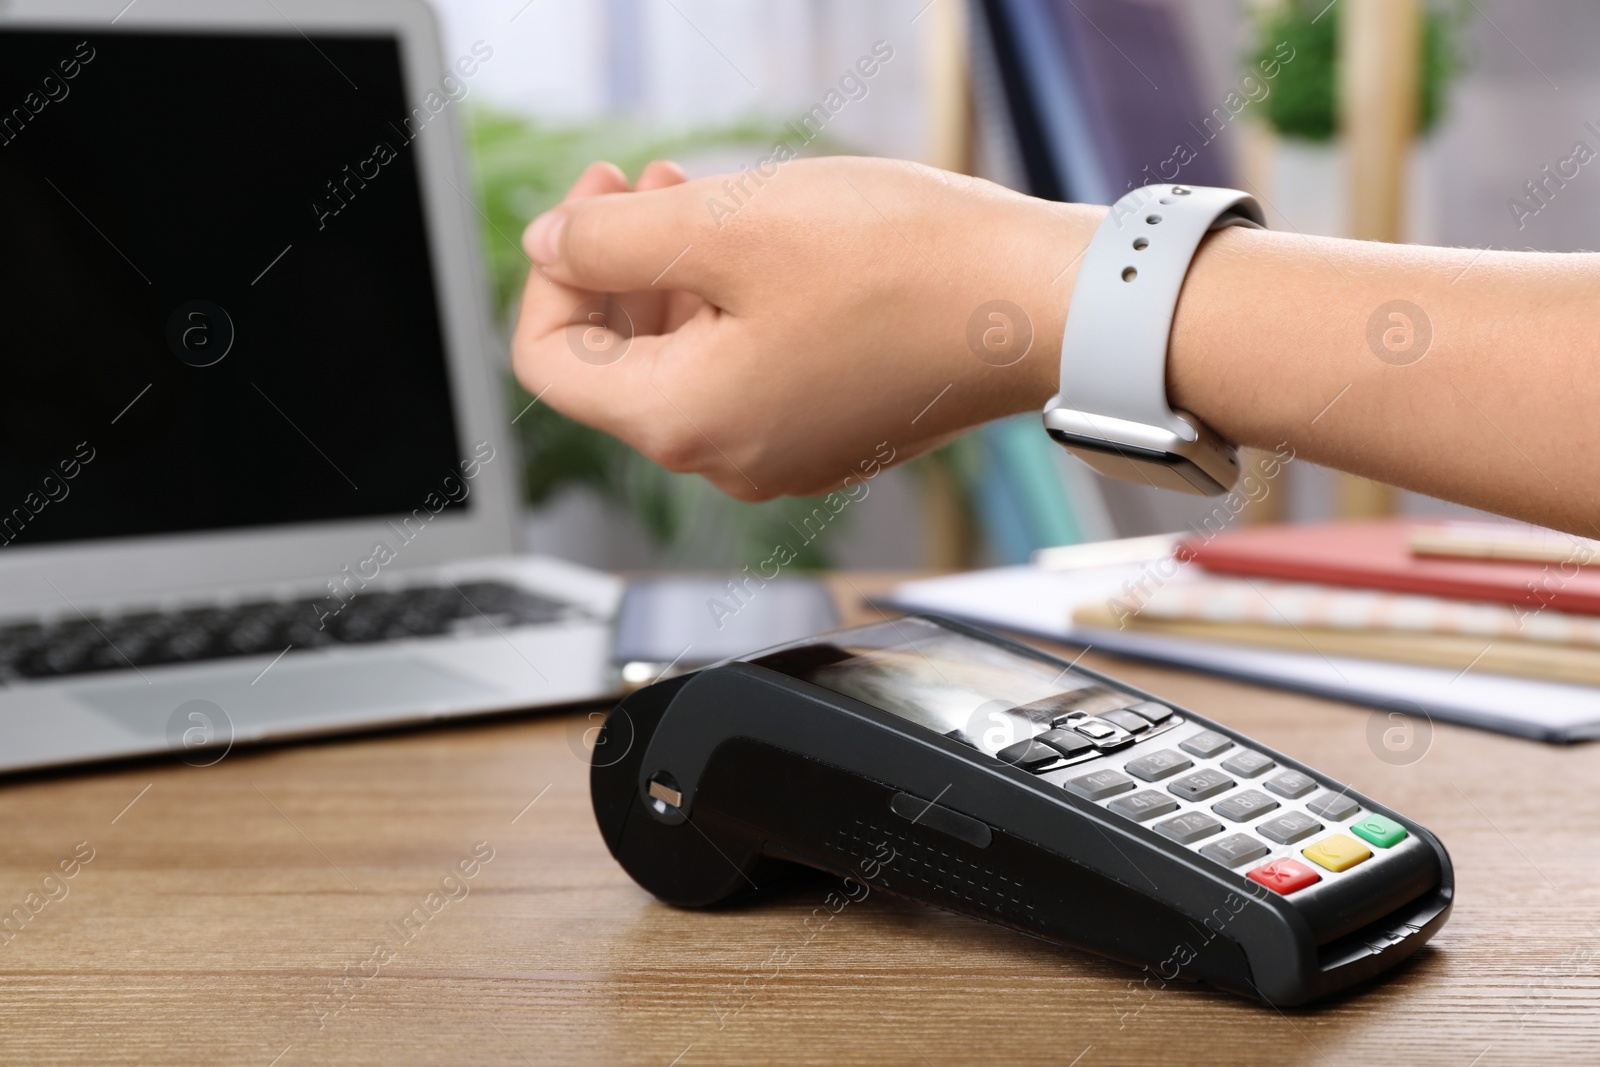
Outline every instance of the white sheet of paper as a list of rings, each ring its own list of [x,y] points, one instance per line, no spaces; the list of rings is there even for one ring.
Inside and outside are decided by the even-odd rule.
[[[1437,720],[1469,725],[1546,741],[1564,742],[1600,738],[1600,688],[1344,657],[1328,657],[1126,631],[1074,628],[1069,620],[1077,606],[1106,599],[1129,582],[1150,581],[1152,573],[1172,574],[1170,562],[1155,573],[1149,563],[1052,572],[1029,566],[1014,566],[902,583],[885,603],[902,610],[936,612],[979,624],[1265,685],[1377,707],[1422,712]],[[1187,567],[1178,567],[1172,582],[1192,581]]]

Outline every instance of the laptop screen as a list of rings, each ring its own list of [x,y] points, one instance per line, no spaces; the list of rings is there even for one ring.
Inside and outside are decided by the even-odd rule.
[[[58,542],[408,514],[423,506],[467,507],[456,426],[413,140],[428,112],[406,99],[398,42],[390,38],[304,37],[287,29],[282,36],[0,31],[0,545]]]

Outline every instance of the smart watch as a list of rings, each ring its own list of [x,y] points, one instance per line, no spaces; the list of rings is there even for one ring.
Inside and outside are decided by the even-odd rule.
[[[1098,228],[1083,258],[1069,306],[1061,349],[1060,391],[1044,406],[1043,421],[1050,436],[1103,475],[1201,495],[1225,494],[1239,478],[1240,466],[1236,448],[1190,413],[1174,410],[1167,401],[1166,368],[1170,336],[1178,298],[1192,258],[1207,233],[1235,225],[1264,228],[1265,217],[1256,199],[1239,190],[1183,185],[1147,185],[1119,198]]]

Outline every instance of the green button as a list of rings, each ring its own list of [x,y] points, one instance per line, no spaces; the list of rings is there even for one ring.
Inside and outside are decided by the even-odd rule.
[[[1382,848],[1389,848],[1404,840],[1408,835],[1406,830],[1399,824],[1384,816],[1376,814],[1371,814],[1349,827],[1351,831],[1374,846]]]

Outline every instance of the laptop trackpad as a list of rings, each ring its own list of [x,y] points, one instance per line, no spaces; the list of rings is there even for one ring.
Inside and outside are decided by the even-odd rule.
[[[422,718],[459,709],[463,705],[481,704],[496,692],[405,656],[364,658],[359,662],[280,664],[252,684],[257,675],[250,671],[210,671],[183,679],[120,682],[73,687],[70,695],[142,738],[165,736],[176,709],[190,701],[207,701],[220,708],[231,722],[235,738],[249,740],[278,734],[314,731],[319,725],[334,727],[376,719],[389,721]]]

